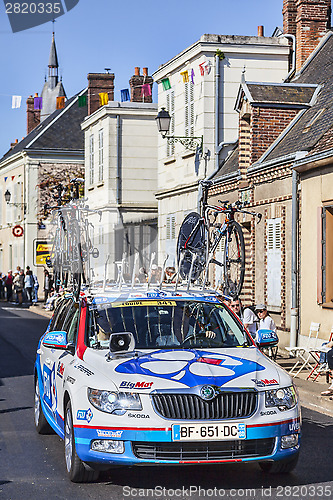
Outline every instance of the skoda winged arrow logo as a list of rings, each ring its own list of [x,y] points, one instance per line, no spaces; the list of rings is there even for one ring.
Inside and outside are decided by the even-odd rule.
[[[209,385],[204,385],[200,390],[200,394],[201,398],[207,401],[213,399],[216,395],[216,393],[215,388]]]

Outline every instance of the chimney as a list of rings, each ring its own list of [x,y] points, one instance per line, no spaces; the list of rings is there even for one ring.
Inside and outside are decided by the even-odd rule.
[[[34,107],[34,99],[31,94],[26,101],[27,105],[27,135],[37,126],[38,126],[40,122],[40,118],[41,110],[35,110]],[[38,93],[35,93],[35,97],[38,97]]]
[[[264,35],[264,26],[260,25],[259,27],[258,25],[258,37],[263,37]]]
[[[282,12],[283,16],[283,33],[286,34],[291,34],[295,36],[296,36],[296,17],[297,11],[296,4],[296,0],[283,0],[283,8]]]
[[[131,98],[131,102],[139,102],[152,103],[152,95],[143,95],[142,89],[142,85],[149,84],[151,89],[153,84],[153,78],[150,76],[148,76],[148,67],[143,68],[143,75],[140,75],[140,67],[135,67],[134,75],[129,79]]]
[[[109,102],[114,100],[114,80],[115,76],[114,73],[110,73],[89,73],[87,77],[88,79],[88,115],[90,115],[96,111],[100,107],[99,96],[100,93],[108,93]]]
[[[297,10],[296,17],[296,71],[300,70],[306,60],[317,46],[320,40],[331,26],[331,0],[296,0],[296,6]]]
[[[13,149],[18,143],[18,139],[15,139],[15,142],[10,144],[10,148]]]

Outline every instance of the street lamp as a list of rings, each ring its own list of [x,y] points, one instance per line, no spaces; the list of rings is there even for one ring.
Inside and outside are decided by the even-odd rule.
[[[10,191],[7,189],[4,195],[6,203],[9,205],[11,205],[17,207],[23,207],[24,213],[25,215],[26,213],[26,203],[20,203],[14,202],[10,203],[11,195]]]
[[[166,138],[168,140],[168,144],[172,145],[178,142],[182,144],[186,149],[202,154],[203,150],[203,136],[198,137],[192,136],[171,136],[167,135],[169,131],[171,120],[171,116],[165,108],[162,108],[158,114],[155,118],[157,125],[158,130],[161,134],[162,138]]]

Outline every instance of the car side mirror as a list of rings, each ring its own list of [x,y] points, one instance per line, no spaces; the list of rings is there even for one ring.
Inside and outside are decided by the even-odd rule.
[[[68,343],[66,346],[66,351],[73,355],[75,354],[75,344],[73,343]]]
[[[66,350],[68,342],[67,341],[67,332],[65,331],[53,331],[48,333],[47,333],[44,337],[42,341],[43,346],[49,348]]]
[[[271,330],[261,329],[257,331],[256,338],[256,343],[259,348],[267,347],[277,345],[279,341],[279,339],[276,333]]]

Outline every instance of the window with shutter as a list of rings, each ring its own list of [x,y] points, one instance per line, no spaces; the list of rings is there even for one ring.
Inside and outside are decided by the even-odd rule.
[[[317,297],[318,303],[331,303],[333,300],[333,205],[319,208],[320,219],[319,217],[318,246],[318,256],[317,289]]]
[[[89,182],[91,186],[94,182],[94,139],[93,135],[90,136],[89,145]]]
[[[194,113],[194,86],[190,80],[189,82],[185,82],[184,86],[185,96],[185,136],[194,136],[194,118],[195,120]]]
[[[103,129],[99,130],[99,182],[103,181],[103,159],[104,155],[103,146]]]
[[[166,105],[167,111],[168,111],[171,118],[169,131],[168,135],[173,136],[175,133],[175,99],[174,90],[169,90],[166,96]],[[174,155],[175,150],[175,146],[174,143],[170,144],[168,140],[167,139],[166,149],[167,147],[166,156],[170,156]]]
[[[169,256],[168,265],[173,266],[175,265],[176,257],[176,246],[177,242],[176,233],[176,218],[175,214],[171,214],[166,217],[166,242],[165,246],[166,252]]]
[[[267,219],[267,299],[268,305],[275,306],[281,306],[281,218]]]

